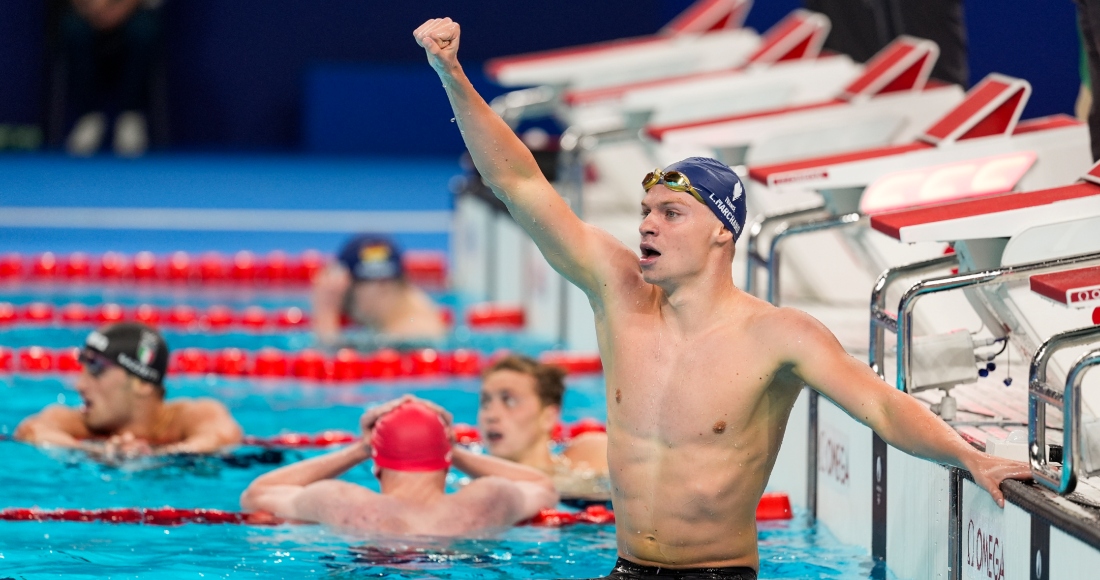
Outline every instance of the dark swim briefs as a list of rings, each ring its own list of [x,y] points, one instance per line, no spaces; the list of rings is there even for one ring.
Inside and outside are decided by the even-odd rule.
[[[757,580],[757,572],[751,568],[745,567],[700,568],[672,569],[638,565],[619,557],[614,569],[609,575],[596,580]]]

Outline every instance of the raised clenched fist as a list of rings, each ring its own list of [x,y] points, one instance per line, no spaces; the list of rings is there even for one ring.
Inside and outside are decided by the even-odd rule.
[[[459,45],[460,25],[449,18],[438,18],[428,20],[414,31],[414,37],[419,45],[425,49],[429,62],[436,71],[441,73],[457,66],[457,53]]]

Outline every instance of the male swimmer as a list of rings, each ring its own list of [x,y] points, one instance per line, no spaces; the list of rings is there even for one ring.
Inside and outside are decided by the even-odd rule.
[[[759,562],[754,512],[776,459],[789,413],[803,385],[809,384],[896,447],[913,455],[966,469],[1002,506],[1001,480],[1029,477],[1027,465],[979,453],[918,401],[881,381],[866,365],[849,356],[825,326],[801,311],[773,306],[737,289],[732,282],[734,243],[745,223],[744,188],[730,168],[712,159],[690,158],[649,174],[643,180],[640,258],[610,235],[579,220],[542,175],[527,149],[473,88],[457,60],[460,25],[446,18],[427,21],[413,33],[442,81],[468,149],[482,177],[530,236],[553,267],[587,294],[594,312],[608,395],[608,458],[620,561],[608,578],[670,577],[755,578]]]
[[[610,498],[607,461],[607,436],[603,433],[586,433],[570,440],[558,454],[551,453],[552,432],[560,420],[562,401],[565,389],[564,372],[560,368],[543,364],[525,356],[509,355],[490,365],[483,374],[478,415],[478,427],[485,447],[491,455],[532,467],[550,476],[563,499],[605,501]]]
[[[550,478],[534,469],[497,458],[472,453],[452,444],[449,414],[429,402],[405,397],[366,411],[361,420],[362,440],[348,447],[275,470],[254,480],[241,496],[241,506],[247,510],[262,510],[283,518],[320,523],[347,530],[394,535],[459,536],[473,532],[511,526],[557,504],[557,497]],[[356,465],[372,457],[382,493],[336,478]],[[451,465],[476,479],[459,491],[448,495],[445,489],[447,471]]]
[[[241,441],[242,431],[221,402],[210,399],[180,399],[165,401],[164,380],[168,365],[169,350],[162,336],[154,328],[138,323],[117,323],[92,332],[78,358],[83,368],[75,386],[84,403],[79,409],[60,405],[52,405],[21,422],[14,434],[17,440],[37,444],[81,449],[110,458],[157,453],[208,453]]]
[[[333,345],[342,341],[341,323],[344,316],[388,339],[434,339],[442,337],[447,329],[438,309],[425,292],[406,280],[398,247],[385,237],[365,234],[353,237],[339,250],[336,261],[316,277],[313,284],[312,301],[313,309],[312,316],[314,332],[320,342]]]

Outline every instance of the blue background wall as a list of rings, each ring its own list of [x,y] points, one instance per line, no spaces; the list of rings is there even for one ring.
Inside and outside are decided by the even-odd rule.
[[[370,146],[394,153],[449,153],[461,147],[449,121],[445,98],[409,33],[426,17],[449,14],[464,25],[463,59],[469,70],[480,70],[480,63],[489,57],[654,32],[691,0],[558,0],[542,3],[512,0],[420,1],[407,4],[361,0],[169,0],[166,6],[172,137],[177,147],[188,149],[256,149],[332,151],[364,150],[360,140],[332,141],[304,130],[303,119],[357,109],[356,92],[370,93],[373,103],[348,125],[356,130],[377,132]],[[970,0],[966,1],[972,81],[994,70],[1030,79],[1035,89],[1027,116],[1071,111],[1077,88],[1078,49],[1072,1]],[[36,123],[41,116],[42,86],[43,0],[2,0],[0,8],[0,122]],[[796,0],[757,0],[747,24],[763,30],[801,3]],[[343,80],[359,88],[342,98],[330,83]],[[310,103],[307,94],[322,94]]]

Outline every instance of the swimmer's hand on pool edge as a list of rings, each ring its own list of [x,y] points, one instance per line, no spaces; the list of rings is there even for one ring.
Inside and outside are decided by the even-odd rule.
[[[972,475],[976,483],[991,495],[999,507],[1004,508],[1004,496],[1000,489],[1001,483],[1007,479],[1028,480],[1032,479],[1031,467],[1026,463],[986,454],[975,450],[975,454],[972,459],[966,462],[966,467]]]
[[[458,68],[457,53],[459,47],[460,25],[449,18],[435,18],[427,21],[415,30],[413,34],[418,44],[424,48],[428,56],[429,63],[437,72],[441,73]]]

